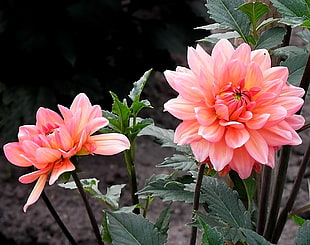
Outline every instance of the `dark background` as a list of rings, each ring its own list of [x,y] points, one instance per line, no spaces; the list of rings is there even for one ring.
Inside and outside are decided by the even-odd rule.
[[[145,71],[151,68],[162,73],[166,69],[175,69],[175,65],[183,62],[187,47],[192,45],[199,39],[203,38],[207,33],[201,30],[194,30],[195,27],[206,25],[207,15],[204,1],[200,0],[62,0],[12,0],[8,1],[2,0],[0,4],[0,98],[1,102],[0,115],[0,132],[2,141],[15,140],[19,125],[34,123],[36,110],[41,106],[57,110],[56,105],[60,104],[69,106],[75,96],[80,92],[85,92],[93,103],[98,103],[105,109],[111,109],[111,98],[109,91],[117,93],[121,99],[127,95],[133,82],[140,78]]]

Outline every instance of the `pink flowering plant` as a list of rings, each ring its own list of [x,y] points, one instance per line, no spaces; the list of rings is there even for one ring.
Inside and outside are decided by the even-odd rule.
[[[193,245],[199,242],[204,245],[239,244],[277,244],[287,219],[292,217],[300,227],[295,241],[295,245],[310,244],[310,221],[300,217],[299,213],[309,209],[309,200],[298,210],[292,210],[304,174],[310,157],[309,141],[305,139],[307,146],[291,192],[283,207],[280,208],[292,147],[303,143],[299,133],[309,128],[309,123],[305,121],[302,109],[306,98],[310,77],[309,47],[310,39],[310,2],[306,0],[289,1],[285,0],[271,0],[274,8],[282,15],[278,18],[267,18],[270,9],[266,3],[222,0],[209,0],[206,4],[207,11],[215,23],[198,28],[214,32],[202,40],[198,40],[195,47],[189,47],[187,53],[187,67],[179,66],[174,70],[166,70],[163,75],[177,96],[164,103],[164,111],[181,120],[176,130],[157,127],[151,118],[142,118],[138,115],[143,108],[153,108],[147,99],[140,98],[153,69],[148,70],[134,85],[127,99],[122,100],[111,91],[113,102],[111,111],[102,111],[100,105],[92,105],[88,97],[83,93],[77,95],[69,108],[59,105],[60,114],[47,108],[39,108],[36,115],[36,124],[20,126],[17,142],[6,143],[3,149],[8,161],[17,166],[30,168],[31,172],[18,178],[22,184],[36,183],[24,207],[24,212],[41,197],[44,201],[71,244],[78,244],[58,215],[44,191],[45,182],[52,186],[58,179],[64,182],[58,186],[69,189],[78,189],[84,202],[98,244],[124,245],[128,244],[159,245],[167,244],[170,217],[174,202],[184,202],[192,206],[192,218],[187,224],[192,228],[190,240],[183,243]],[[98,188],[98,179],[78,179],[78,158],[84,155],[112,155],[122,153],[128,172],[132,206],[119,207],[122,188],[127,184],[110,186],[104,195]],[[151,175],[142,188],[138,190],[135,153],[136,139],[140,136],[151,136],[160,146],[174,149],[175,153],[156,166],[170,170],[171,174]],[[169,203],[154,224],[148,220],[147,213],[155,197]],[[102,221],[99,227],[85,195],[90,195],[105,204]],[[307,44],[303,47],[290,46],[291,31],[297,26],[302,30],[296,34]],[[212,44],[212,51],[205,50],[204,43]]]

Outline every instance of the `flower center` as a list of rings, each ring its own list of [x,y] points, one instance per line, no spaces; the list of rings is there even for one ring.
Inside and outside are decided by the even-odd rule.
[[[233,85],[231,82],[221,89],[220,93],[216,97],[215,107],[216,113],[219,119],[222,119],[226,121],[233,121],[244,122],[248,120],[252,117],[252,113],[250,112],[255,106],[255,102],[252,101],[252,96],[257,93],[260,89],[255,88],[248,91],[244,86],[244,80],[241,80],[237,85]]]

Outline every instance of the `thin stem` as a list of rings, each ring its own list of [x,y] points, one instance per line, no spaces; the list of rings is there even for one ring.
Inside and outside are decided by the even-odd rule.
[[[204,174],[205,164],[200,164],[198,172],[194,195],[193,206],[193,217],[194,219],[195,212],[198,211],[199,205],[200,192],[202,181],[203,176]],[[190,245],[194,245],[196,244],[197,232],[197,228],[196,226],[192,226],[191,237],[190,241]]]
[[[135,165],[132,156],[132,148],[133,146],[131,144],[131,149],[129,150],[124,151],[124,155],[128,173],[131,190],[132,204],[134,205],[139,203],[139,200],[137,194],[136,196],[137,189],[138,191],[137,186],[136,174]],[[135,208],[133,212],[137,214],[141,213],[139,208]]]
[[[73,179],[80,193],[84,203],[86,209],[92,226],[94,232],[97,239],[99,245],[104,245],[103,241],[102,240],[98,226],[95,218],[88,201],[83,187],[75,171],[73,171],[72,174]]]
[[[304,93],[303,99],[305,100],[306,95],[309,88],[310,76],[310,56],[309,54],[308,58],[305,68],[301,81],[299,87],[303,88],[305,91],[305,95]],[[300,113],[301,109],[300,109],[298,113]]]
[[[264,232],[264,236],[267,240],[271,240],[273,230],[276,223],[280,207],[284,186],[286,179],[288,165],[290,153],[291,151],[291,146],[285,145],[284,145],[281,151],[280,159],[280,163],[278,168],[278,172],[276,178],[276,182],[273,191],[273,195],[269,213],[267,221],[267,226],[266,224]]]
[[[52,215],[59,226],[64,234],[72,245],[77,245],[76,241],[74,239],[71,234],[66,227],[60,218],[58,214],[52,205],[49,199],[44,191],[44,189],[41,195],[41,196],[44,202],[51,214]]]
[[[291,210],[296,199],[302,180],[303,177],[307,166],[310,161],[310,143],[304,155],[303,160],[299,168],[293,187],[285,205],[279,216],[278,220],[273,233],[272,242],[277,242],[279,239],[285,225],[288,214]]]
[[[263,234],[264,228],[266,221],[267,213],[267,209],[270,191],[269,188],[270,188],[271,178],[272,169],[268,166],[263,166],[262,181],[260,191],[259,204],[259,208],[258,215],[259,213],[257,224],[257,233],[261,235]]]

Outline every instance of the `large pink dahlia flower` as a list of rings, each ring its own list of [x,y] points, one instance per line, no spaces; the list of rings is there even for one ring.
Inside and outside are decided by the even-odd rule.
[[[39,108],[36,115],[36,125],[24,125],[19,128],[18,138],[18,142],[14,142],[4,145],[4,152],[7,159],[16,166],[27,167],[33,166],[35,171],[20,177],[19,181],[24,184],[33,182],[38,180],[28,199],[24,207],[25,213],[29,206],[37,201],[42,192],[48,177],[50,185],[54,183],[62,173],[75,170],[75,166],[70,160],[71,156],[92,154],[111,155],[118,153],[130,147],[129,141],[124,135],[115,133],[103,134],[93,134],[98,130],[108,125],[108,120],[102,116],[102,112],[99,105],[92,106],[86,94],[80,93],[74,100],[70,108],[59,105],[58,107],[62,116],[52,110],[44,108]]]
[[[304,124],[304,118],[299,115],[293,115],[302,107],[304,89],[287,84],[288,72],[287,67],[271,67],[271,60],[267,50],[263,49],[251,51],[250,46],[244,43],[235,49],[228,40],[222,39],[214,47],[211,55],[207,54],[200,45],[195,48],[188,48],[188,60],[189,68],[177,67],[175,71],[165,71],[164,74],[171,87],[179,93],[178,97],[170,100],[164,104],[164,109],[182,121],[176,129],[174,140],[180,145],[189,144],[198,162],[208,161],[216,171],[222,171],[226,172],[233,168],[241,178],[248,178],[253,169],[259,169],[261,164],[274,167],[274,160],[275,151],[282,145],[297,145],[301,143],[301,139],[295,131]]]

